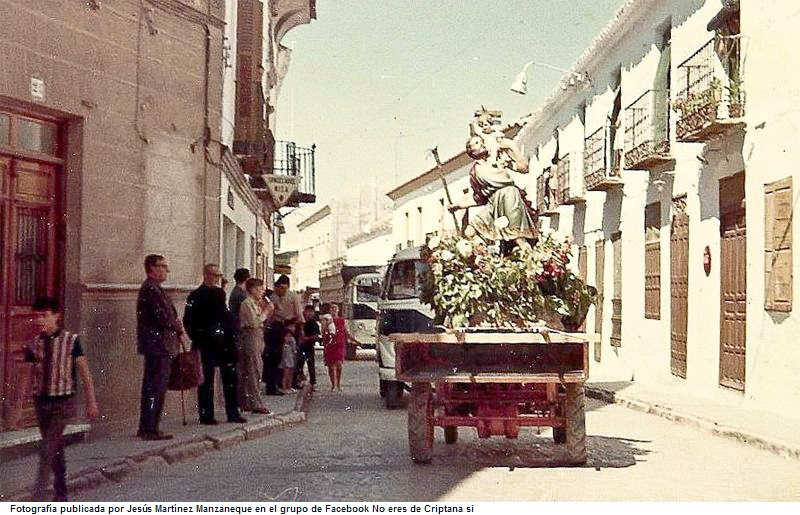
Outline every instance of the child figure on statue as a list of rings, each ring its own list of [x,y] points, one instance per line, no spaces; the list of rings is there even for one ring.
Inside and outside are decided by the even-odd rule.
[[[489,111],[482,107],[475,115],[470,125],[470,132],[472,137],[476,136],[481,138],[488,153],[486,162],[494,166],[498,166],[498,158],[502,150],[501,149],[499,143],[505,136],[501,131],[496,128],[495,121],[499,119],[500,112],[496,111]]]

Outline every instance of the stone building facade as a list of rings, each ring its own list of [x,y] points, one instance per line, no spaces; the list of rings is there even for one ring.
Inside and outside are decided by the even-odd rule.
[[[114,425],[133,427],[138,410],[141,369],[135,343],[137,290],[144,276],[143,257],[150,252],[165,255],[171,269],[167,287],[181,312],[183,296],[200,282],[202,265],[224,257],[221,235],[229,184],[256,210],[270,205],[263,191],[258,198],[250,176],[235,170],[241,156],[233,157],[223,129],[223,74],[226,64],[226,0],[122,0],[98,2],[0,0],[0,287],[0,379],[2,403],[0,426],[16,398],[15,378],[21,358],[20,348],[29,338],[30,303],[36,295],[49,294],[63,299],[66,326],[81,330],[105,418],[97,424],[102,428]],[[295,19],[298,2],[288,2],[294,15],[268,3],[269,17]],[[252,225],[270,242],[266,219],[258,223],[257,212]],[[306,16],[313,11],[313,0],[304,2]],[[32,423],[32,410],[26,410],[26,421]]]

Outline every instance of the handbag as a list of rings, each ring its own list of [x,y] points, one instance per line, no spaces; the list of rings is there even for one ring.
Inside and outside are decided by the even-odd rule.
[[[168,385],[168,389],[181,391],[197,387],[204,381],[201,359],[199,351],[195,350],[187,350],[181,338],[181,350],[172,362]]]

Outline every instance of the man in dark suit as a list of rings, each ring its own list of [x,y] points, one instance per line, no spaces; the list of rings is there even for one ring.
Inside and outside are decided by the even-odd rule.
[[[183,334],[183,329],[172,301],[160,285],[166,280],[169,269],[164,257],[159,255],[152,254],[145,257],[144,265],[147,277],[140,288],[137,301],[137,339],[138,353],[145,357],[141,396],[140,418],[138,436],[145,440],[165,440],[173,437],[160,432],[158,428],[170,374],[172,362],[180,349],[179,339]]]
[[[247,421],[239,414],[236,367],[237,355],[231,317],[226,305],[224,290],[218,286],[222,276],[216,264],[206,264],[203,270],[203,284],[188,295],[183,321],[194,347],[200,350],[204,376],[204,381],[198,388],[198,403],[200,424],[213,425],[218,423],[214,417],[214,384],[215,368],[220,367],[226,411],[228,422],[243,423]]]

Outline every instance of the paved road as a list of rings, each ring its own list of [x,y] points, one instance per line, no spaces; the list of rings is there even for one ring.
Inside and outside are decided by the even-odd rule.
[[[326,393],[327,377],[320,373],[320,387],[311,406],[307,424],[186,463],[155,469],[117,484],[76,496],[74,500],[141,501],[264,501],[273,499],[306,501],[559,500],[800,500],[800,463],[625,408],[587,400],[588,464],[580,468],[552,466],[551,458],[558,454],[548,431],[525,430],[518,440],[501,439],[480,440],[470,431],[462,429],[458,444],[445,446],[441,430],[437,428],[433,464],[426,466],[415,465],[408,459],[405,410],[385,411],[378,396],[375,365],[364,352],[361,361],[345,363],[343,393]]]

